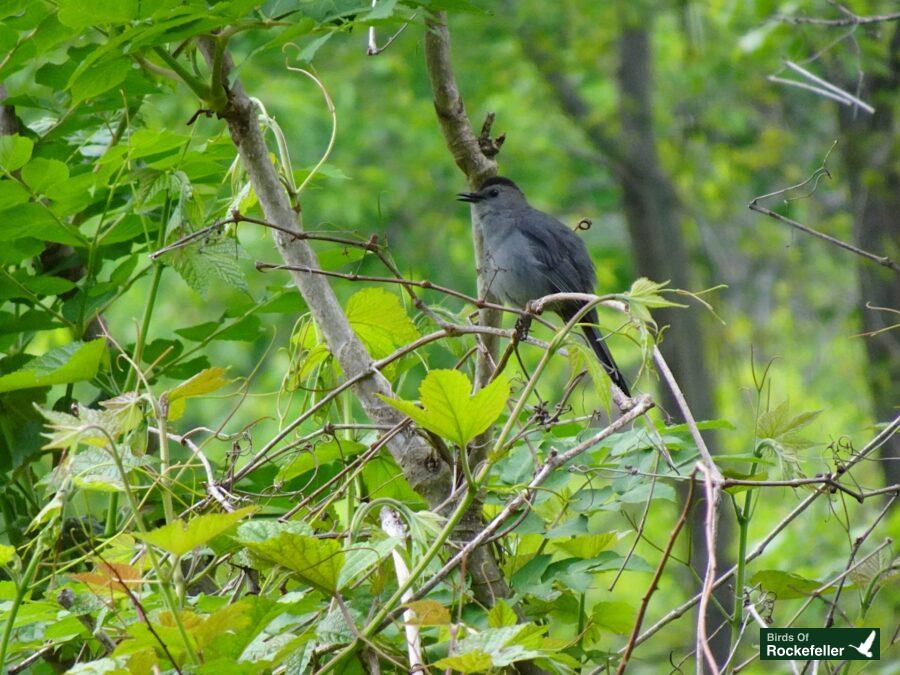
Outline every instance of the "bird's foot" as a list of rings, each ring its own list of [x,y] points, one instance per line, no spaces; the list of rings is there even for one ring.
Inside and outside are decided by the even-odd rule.
[[[515,325],[515,334],[517,341],[524,341],[528,337],[533,317],[531,314],[520,314]]]

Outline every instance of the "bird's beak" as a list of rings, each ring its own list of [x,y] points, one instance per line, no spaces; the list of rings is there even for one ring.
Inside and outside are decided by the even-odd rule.
[[[470,203],[478,203],[483,198],[477,193],[467,193],[458,193],[457,198],[460,201]]]

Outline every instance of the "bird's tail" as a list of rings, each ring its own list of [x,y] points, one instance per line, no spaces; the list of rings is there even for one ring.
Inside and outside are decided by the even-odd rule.
[[[587,340],[609,377],[627,397],[632,397],[627,384],[596,326],[598,319],[596,311],[591,310],[583,318],[584,323],[582,329]]]

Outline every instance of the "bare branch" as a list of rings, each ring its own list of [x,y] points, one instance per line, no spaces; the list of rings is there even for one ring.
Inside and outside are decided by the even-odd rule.
[[[616,675],[623,675],[627,664],[636,643],[651,597],[657,588],[660,579],[670,556],[676,540],[687,519],[688,514],[693,503],[693,495],[695,483],[695,473],[690,476],[689,490],[684,501],[684,505],[681,513],[669,538],[650,584],[642,599],[633,630],[627,643],[616,671]]]
[[[824,486],[819,488],[803,500],[766,535],[746,557],[745,562],[749,562],[759,557],[766,550],[768,546],[788,525],[800,515],[822,495],[830,492],[830,487]],[[889,440],[900,428],[900,416],[897,416],[862,449],[847,462],[842,476],[847,475],[850,468],[862,461]],[[682,616],[700,601],[700,593],[669,612],[644,632],[637,640],[638,645],[642,644],[670,622]],[[735,565],[713,582],[713,590],[727,582],[737,572],[737,565]],[[865,496],[869,497],[882,491],[872,491]]]
[[[840,19],[828,19],[804,16],[793,16],[779,15],[775,18],[782,22],[796,25],[803,24],[833,27],[843,27],[861,25],[865,25],[888,22],[900,20],[900,12],[895,12],[886,14],[863,16],[852,14]]]

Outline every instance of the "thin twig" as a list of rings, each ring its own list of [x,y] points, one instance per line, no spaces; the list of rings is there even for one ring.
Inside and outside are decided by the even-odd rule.
[[[819,488],[800,503],[788,514],[778,522],[774,528],[766,535],[746,557],[745,563],[748,563],[762,555],[772,541],[794,520],[800,515],[822,495],[829,492],[827,485]],[[848,461],[845,467],[844,475],[856,464],[862,461],[869,455],[874,452],[890,439],[900,428],[900,415],[898,415],[863,448]],[[666,625],[672,621],[682,616],[694,606],[700,599],[699,593],[687,601],[670,611],[645,631],[638,639],[637,644],[640,645],[654,635]],[[736,564],[714,581],[713,590],[719,587],[730,579],[737,571]],[[881,491],[871,491],[873,495]]]
[[[797,221],[777,213],[757,203],[759,198],[755,198],[748,206],[751,210],[756,211],[793,227],[805,233],[819,238],[832,244],[875,262],[896,272],[900,272],[900,266],[886,256],[880,256],[870,252],[809,227]]]
[[[692,504],[693,493],[696,481],[696,471],[691,474],[689,487],[682,511],[669,538],[650,584],[642,599],[638,612],[635,624],[616,671],[616,675],[622,675],[634,649],[651,597],[658,587],[659,582],[678,536],[685,523]]]
[[[708,605],[714,589],[714,582],[716,573],[717,531],[717,505],[719,497],[719,489],[715,475],[705,463],[697,462],[697,469],[703,474],[706,502],[706,512],[704,523],[707,551],[707,567],[699,600],[697,626],[697,675],[702,675],[704,671],[703,666],[704,661],[714,675],[718,675],[719,671],[715,657],[709,645],[706,625],[707,621]],[[702,653],[703,659],[699,658]]]

